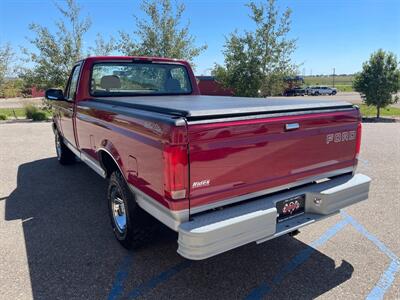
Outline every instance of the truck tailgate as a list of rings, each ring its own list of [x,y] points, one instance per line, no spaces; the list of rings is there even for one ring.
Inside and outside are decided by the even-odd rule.
[[[190,204],[192,213],[266,194],[303,184],[327,177],[352,172],[356,164],[356,145],[357,129],[360,118],[358,109],[354,108],[334,110],[293,114],[274,116],[255,116],[232,119],[225,121],[188,121],[188,132],[190,156]]]

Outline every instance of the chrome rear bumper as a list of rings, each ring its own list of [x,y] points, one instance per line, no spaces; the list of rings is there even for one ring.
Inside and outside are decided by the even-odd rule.
[[[225,208],[221,210],[195,215],[192,220],[181,224],[178,229],[179,236],[178,241],[179,246],[177,252],[184,257],[193,260],[199,260],[207,258],[243,245],[252,242],[260,243],[287,233],[335,214],[345,207],[367,199],[371,178],[362,174],[344,175],[325,182],[311,184],[254,200],[249,200],[234,206]],[[276,202],[298,195],[305,195],[305,213],[281,223],[277,223],[277,217]]]

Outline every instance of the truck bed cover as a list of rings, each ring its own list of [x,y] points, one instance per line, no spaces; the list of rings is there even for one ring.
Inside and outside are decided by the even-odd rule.
[[[92,101],[118,106],[138,109],[188,118],[197,118],[214,116],[230,116],[248,114],[259,114],[272,113],[291,112],[309,110],[322,110],[331,109],[350,108],[354,106],[350,103],[342,101],[330,101],[314,99],[310,100],[284,99],[276,98],[272,99],[264,98],[257,98],[209,96],[174,96],[145,96],[123,97],[110,97],[93,99]]]

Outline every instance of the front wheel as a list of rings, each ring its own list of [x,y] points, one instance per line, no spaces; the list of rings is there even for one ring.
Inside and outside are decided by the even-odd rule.
[[[115,236],[122,246],[128,249],[134,249],[139,248],[147,244],[156,228],[157,224],[155,220],[138,206],[136,202],[135,195],[131,192],[122,175],[118,170],[112,173],[110,178],[107,196],[109,212],[111,223]]]
[[[57,158],[60,164],[65,165],[71,164],[75,162],[75,156],[73,152],[67,147],[63,141],[63,140],[58,131],[56,131],[55,134],[55,146],[56,150]]]

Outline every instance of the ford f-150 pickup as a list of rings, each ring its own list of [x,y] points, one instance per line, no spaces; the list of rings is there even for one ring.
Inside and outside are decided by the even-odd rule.
[[[131,249],[141,246],[150,239],[156,219],[178,233],[178,253],[186,258],[198,260],[207,258],[251,242],[260,243],[291,232],[337,213],[343,208],[368,198],[370,178],[356,172],[361,139],[361,116],[358,108],[350,103],[309,100],[201,96],[192,70],[187,62],[174,59],[139,57],[90,57],[76,63],[64,91],[57,89],[46,90],[46,97],[54,108],[53,126],[57,158],[62,165],[73,163],[77,157],[109,182],[107,198],[112,227],[116,237],[123,246]]]

